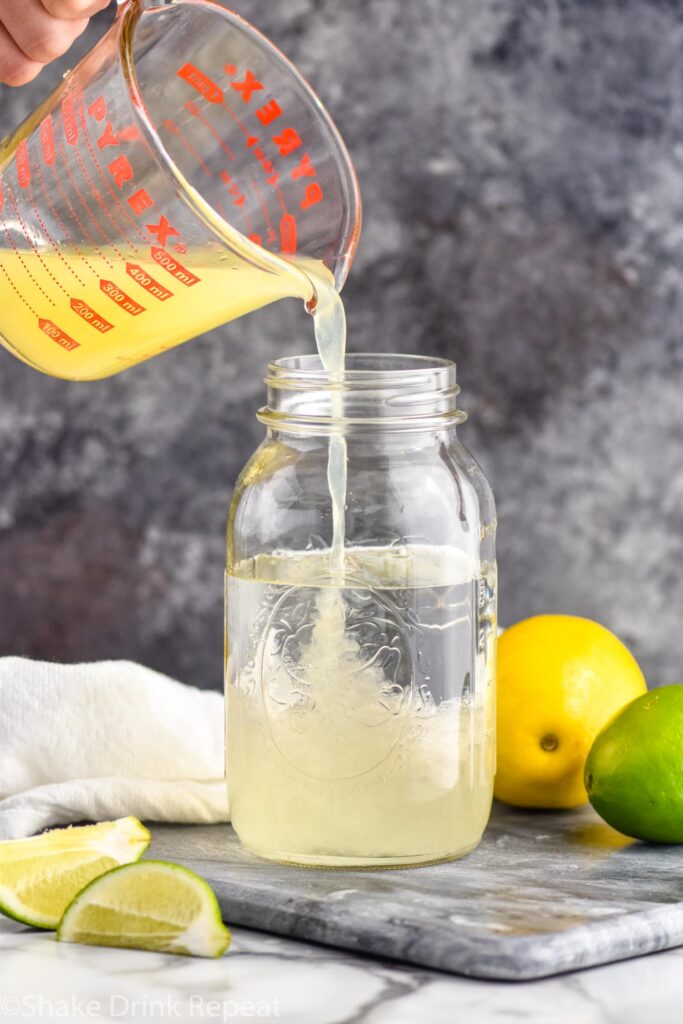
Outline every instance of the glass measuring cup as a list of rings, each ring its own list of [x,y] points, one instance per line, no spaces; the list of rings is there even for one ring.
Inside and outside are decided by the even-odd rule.
[[[0,147],[0,339],[13,354],[45,373],[69,379],[95,379],[111,375],[212,328],[282,297],[299,296],[312,308],[316,302],[315,279],[343,285],[360,232],[360,200],[352,163],[336,128],[310,87],[281,52],[244,20],[211,0],[132,1],[124,6],[111,29],[44,104]]]

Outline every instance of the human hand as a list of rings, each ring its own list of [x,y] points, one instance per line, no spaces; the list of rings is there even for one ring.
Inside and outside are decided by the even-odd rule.
[[[12,86],[20,86],[34,79],[46,64],[65,53],[74,41],[85,29],[91,16],[108,5],[109,0],[0,0],[0,82]]]

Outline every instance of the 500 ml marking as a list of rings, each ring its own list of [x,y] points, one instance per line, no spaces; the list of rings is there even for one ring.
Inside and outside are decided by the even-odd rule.
[[[200,279],[176,260],[166,251],[159,247],[152,247],[151,251],[153,259],[176,279],[186,286],[190,287],[198,283]]]

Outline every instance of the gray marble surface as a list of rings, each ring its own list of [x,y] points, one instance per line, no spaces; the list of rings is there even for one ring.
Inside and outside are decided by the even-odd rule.
[[[230,826],[154,826],[150,856],[180,861],[200,873],[215,889],[225,921],[474,977],[509,980],[537,978],[683,945],[683,848],[647,845],[630,841],[602,822],[589,807],[579,812],[527,812],[496,805],[481,847],[462,860],[422,868],[390,871],[313,870],[271,864],[244,851]]]
[[[365,231],[346,290],[350,349],[434,353],[456,357],[469,420],[461,436],[481,460],[497,495],[500,522],[501,620],[508,623],[537,611],[570,612],[599,618],[632,645],[652,684],[680,682],[683,674],[682,577],[683,385],[683,75],[683,5],[677,0],[304,0],[232,0],[233,5],[271,36],[309,77],[331,110],[354,156],[365,201]],[[238,471],[262,433],[253,415],[263,399],[262,370],[272,356],[313,350],[311,324],[295,302],[266,309],[114,379],[82,386],[46,379],[0,351],[0,651],[68,661],[128,656],[201,686],[221,685],[223,532],[229,498]],[[26,116],[102,33],[111,13],[98,16],[71,52],[24,90],[0,89],[0,135]]]
[[[161,1024],[176,1022],[269,1020],[287,1024],[510,1024],[512,1020],[527,1024],[680,1024],[683,995],[683,948],[535,982],[483,982],[239,928],[233,929],[233,941],[225,957],[215,962],[129,950],[57,944],[50,932],[32,932],[0,916],[0,1013],[5,1024],[15,1020],[86,1020],[135,1024],[141,1020]]]

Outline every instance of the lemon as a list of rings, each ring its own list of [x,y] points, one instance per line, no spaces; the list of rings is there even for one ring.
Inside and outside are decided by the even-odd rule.
[[[627,703],[646,692],[646,682],[636,661],[619,639],[597,622],[566,615],[544,615],[524,620],[505,631],[499,640],[498,663],[497,756],[495,795],[499,800],[522,807],[567,808],[584,804],[588,799],[583,779],[585,761],[595,736],[611,717]]]
[[[206,957],[219,957],[230,944],[230,932],[223,923],[216,897],[206,881],[187,868],[165,861],[146,860],[116,868],[95,879],[77,895],[65,911],[57,931],[57,938],[62,941],[110,946],[135,948]]]
[[[55,929],[65,909],[77,893],[94,878],[116,866],[137,860],[150,844],[150,833],[135,817],[127,817],[114,821],[88,826],[57,829],[26,839],[0,841],[0,912],[27,924],[46,929]]]
[[[683,685],[673,685],[658,689],[631,702],[614,717],[597,736],[590,751],[585,768],[585,781],[591,803],[600,815],[614,828],[628,836],[653,842],[668,843],[683,843]]]

